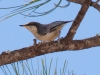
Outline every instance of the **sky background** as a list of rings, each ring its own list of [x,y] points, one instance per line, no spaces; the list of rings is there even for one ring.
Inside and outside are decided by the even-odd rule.
[[[25,17],[21,15],[17,15],[5,20],[1,22],[0,23],[0,54],[5,51],[9,50],[11,51],[19,49],[33,45],[33,39],[35,38],[29,31],[24,28],[23,28],[18,25],[24,24],[29,22],[34,21],[46,24],[54,21],[61,20],[65,20],[63,21],[70,20],[74,20],[81,7],[81,5],[73,3],[69,3],[71,4],[66,8],[58,8],[54,11],[53,12],[48,14],[48,15],[37,17],[29,17],[23,18]],[[53,63],[56,63],[56,59],[58,58],[58,69],[60,69],[63,65],[64,61],[67,60],[68,62],[67,70],[71,71],[73,70],[76,75],[85,75],[83,74],[90,75],[100,75],[100,47],[94,47],[92,48],[86,49],[78,51],[68,51],[58,52],[47,54],[45,54],[46,59],[47,63],[50,63],[51,58],[53,58]],[[90,7],[86,14],[77,31],[74,37],[74,41],[76,38],[77,40],[82,39],[89,38],[95,36],[96,34],[100,34],[100,15],[99,11],[98,11],[92,7]],[[21,5],[27,3],[23,0],[9,0],[11,1],[5,0],[1,0],[0,3],[0,8],[5,7],[7,7]],[[59,1],[57,0],[52,0],[52,1],[39,9],[36,11],[42,12],[46,11],[54,7],[54,3],[56,3]],[[63,27],[60,37],[61,36],[62,37],[66,36],[66,34],[71,26],[73,24],[71,23],[70,23]],[[0,16],[2,16],[10,12],[13,9],[9,10],[0,9]],[[40,56],[38,56],[34,58],[33,57],[34,64],[37,64],[37,57],[39,61],[40,64],[41,62],[41,58],[44,58],[44,55]],[[63,0],[61,4],[61,5],[65,5],[67,3],[66,0]],[[0,70],[0,74],[3,75],[3,73],[1,69]],[[4,18],[0,18],[1,21]],[[55,64],[52,64],[52,66],[55,66]],[[41,0],[44,1],[46,0]],[[67,73],[65,74],[67,75]]]

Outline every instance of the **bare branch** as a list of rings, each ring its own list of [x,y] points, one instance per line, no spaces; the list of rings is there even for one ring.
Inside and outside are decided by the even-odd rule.
[[[72,40],[79,26],[85,15],[90,5],[91,1],[92,0],[85,0],[84,3],[83,3],[81,8],[79,12],[72,25],[71,28],[70,28],[68,33],[66,37],[65,37],[68,41]]]
[[[98,2],[97,1],[95,2],[92,1],[90,5],[91,6],[92,6],[98,10],[100,13],[100,5],[96,3]],[[85,0],[68,0],[71,2],[77,3],[82,5],[84,1]]]
[[[43,55],[44,54],[56,52],[63,51],[69,51],[67,50],[71,51],[74,50],[72,51],[85,49],[93,47],[100,46],[100,36],[96,36],[94,37],[93,37],[81,40],[74,40],[69,42],[71,43],[66,42],[66,39],[61,39],[60,46],[60,50],[57,43],[57,41],[47,42],[49,43],[37,44],[37,45],[24,48],[17,50],[15,50],[10,53],[3,52],[0,56],[0,66],[3,65],[8,64],[22,60],[23,60],[37,56]]]

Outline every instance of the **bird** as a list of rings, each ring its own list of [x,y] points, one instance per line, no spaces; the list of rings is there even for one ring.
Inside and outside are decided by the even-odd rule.
[[[48,24],[44,24],[37,22],[30,22],[26,24],[23,25],[19,25],[19,26],[24,27],[30,31],[37,39],[43,42],[49,42],[55,40],[58,36],[58,39],[59,41],[60,33],[64,25],[68,23],[74,21],[72,20],[70,21],[55,21]]]

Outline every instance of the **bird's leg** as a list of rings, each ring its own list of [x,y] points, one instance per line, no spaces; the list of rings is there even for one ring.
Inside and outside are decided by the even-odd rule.
[[[60,49],[60,35],[61,31],[59,31],[58,40],[58,46]]]
[[[33,43],[34,41],[33,45],[36,45],[37,44],[37,40],[35,39],[33,39]]]

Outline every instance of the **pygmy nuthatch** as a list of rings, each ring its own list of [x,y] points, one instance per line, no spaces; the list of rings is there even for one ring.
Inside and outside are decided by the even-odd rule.
[[[45,42],[53,41],[55,38],[59,37],[60,33],[61,30],[63,26],[67,23],[72,22],[72,20],[70,21],[56,21],[49,24],[43,24],[36,22],[30,22],[24,25],[19,25],[23,27],[24,27],[30,31],[37,39],[42,41]]]

